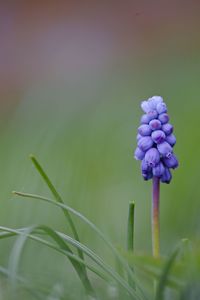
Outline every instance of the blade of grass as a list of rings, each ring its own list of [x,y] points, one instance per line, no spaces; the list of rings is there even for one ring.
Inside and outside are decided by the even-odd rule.
[[[73,253],[69,246],[63,241],[63,239],[58,236],[57,233],[48,227],[44,226],[33,226],[25,229],[23,231],[17,239],[14,245],[10,256],[9,263],[9,272],[11,275],[11,281],[13,289],[14,291],[16,283],[16,281],[15,280],[21,256],[28,236],[33,232],[38,229],[43,229],[43,231],[47,234],[58,244],[60,248],[65,250],[71,254],[72,255],[74,254]],[[71,256],[68,256],[68,257],[77,273],[88,295],[95,296],[91,292],[90,288],[88,288],[88,283],[82,268],[82,266],[86,266],[82,263],[82,259],[81,261],[74,260]]]
[[[162,273],[158,282],[157,288],[155,296],[155,300],[160,300],[164,299],[164,291],[168,277],[169,274],[172,268],[176,258],[179,252],[179,249],[176,249],[171,255],[167,261],[163,269]]]
[[[132,254],[129,252],[125,252],[122,250],[121,252],[127,260],[129,262],[130,266],[134,266],[134,268],[146,275],[152,277],[152,279],[159,279],[161,275],[162,271],[162,269],[166,261],[166,259],[161,257],[159,258],[155,258],[151,256],[143,255]],[[167,283],[166,281],[167,286],[174,288],[181,288],[184,284],[185,283],[183,274],[184,274],[186,266],[186,264],[179,263],[177,264],[173,266],[173,273],[168,276],[168,278]]]
[[[45,182],[49,188],[56,201],[60,203],[64,203],[64,202],[54,186],[49,178],[42,167],[37,160],[33,155],[30,155],[30,159],[31,159],[35,167]],[[71,217],[68,210],[65,210],[63,211],[67,219],[72,230],[74,236],[76,240],[80,241],[78,234],[78,233]],[[80,250],[79,255],[83,260],[83,254]]]
[[[146,299],[147,299],[139,283],[135,277],[131,269],[127,263],[127,262],[118,251],[112,244],[110,241],[98,227],[83,215],[79,212],[69,206],[65,204],[56,202],[49,198],[38,195],[26,193],[15,191],[13,191],[13,194],[22,197],[44,201],[61,208],[70,212],[79,218],[90,227],[93,231],[99,235],[99,236],[106,244],[111,250],[122,265],[131,278],[133,283],[137,285],[138,289],[145,300]]]
[[[100,258],[91,250],[84,245],[68,236],[62,233],[57,232],[46,226],[42,225],[40,226],[35,226],[35,229],[40,229],[46,233],[51,237],[57,242],[59,246],[63,245],[64,241],[65,240],[75,247],[79,248],[87,255],[105,271],[129,293],[133,298],[137,300],[142,299],[139,295],[136,294],[134,290],[130,287],[129,286],[126,281],[117,274],[111,267],[104,263],[101,258]],[[83,264],[93,271],[94,267],[90,268],[90,265],[80,258],[72,253],[71,253],[66,250],[56,246],[53,244],[32,234],[27,234],[27,237],[31,239],[41,243],[51,248],[56,250],[61,253],[71,258],[72,260],[77,261]],[[13,236],[13,234],[17,235],[21,235],[26,228],[18,229],[18,230],[0,226],[0,230],[2,230],[8,232],[12,234],[11,236]],[[7,236],[3,235],[4,239]]]
[[[37,170],[49,188],[56,201],[59,203],[64,203],[61,196],[60,195],[57,191],[53,184],[42,167],[38,161],[35,157],[35,156],[31,154],[30,157],[30,158],[34,165]],[[80,241],[78,233],[71,217],[68,210],[63,210],[63,212],[72,230],[74,236],[77,241]],[[83,270],[80,272],[84,273],[85,281],[85,285],[87,285],[87,289],[89,292],[89,294],[95,295],[95,293],[88,277],[87,272],[83,264],[81,267]],[[82,251],[79,249],[77,249],[79,257],[84,260],[84,256]]]
[[[128,221],[127,232],[127,251],[132,252],[133,254],[134,248],[134,213],[135,205],[134,201],[133,201],[129,203]],[[129,283],[134,289],[136,288],[135,284],[130,277],[130,275],[128,275],[128,279]],[[134,271],[134,270],[132,266],[129,267],[132,269],[133,273]]]

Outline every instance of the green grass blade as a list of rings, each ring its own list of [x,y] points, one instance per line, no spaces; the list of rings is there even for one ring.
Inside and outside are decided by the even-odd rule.
[[[167,261],[164,267],[161,275],[157,285],[157,288],[155,296],[155,300],[163,300],[164,298],[164,291],[168,277],[169,274],[174,264],[176,258],[179,252],[179,249],[176,249],[171,255]]]
[[[35,167],[41,176],[42,177],[49,188],[56,201],[59,203],[64,203],[61,196],[60,195],[57,191],[56,189],[47,175],[42,167],[37,160],[33,155],[30,155],[30,159],[31,159]],[[76,240],[80,241],[76,228],[70,215],[68,210],[63,210],[64,213],[68,221],[73,233]],[[82,259],[83,257],[83,256],[81,252],[79,254]]]
[[[10,257],[9,264],[9,269],[11,276],[11,282],[14,289],[16,284],[15,279],[17,274],[17,270],[19,265],[20,259],[22,256],[22,252],[28,237],[31,233],[38,229],[41,229],[47,234],[57,243],[60,248],[61,249],[65,250],[73,255],[73,253],[69,246],[64,242],[62,238],[59,237],[55,231],[50,228],[46,226],[33,226],[25,229],[17,239],[14,245],[13,250]],[[90,295],[94,296],[93,290],[92,292],[89,284],[82,267],[82,266],[86,267],[84,265],[79,263],[79,262],[74,260],[70,257],[68,257],[77,273],[82,283],[85,288],[87,294]]]
[[[37,160],[33,155],[30,155],[30,159],[31,159],[35,167],[45,182],[49,188],[56,201],[59,203],[64,203],[61,196],[60,195],[57,191],[53,184],[40,164]],[[80,241],[78,233],[71,217],[68,210],[63,210],[63,212],[70,226],[74,236],[77,241]],[[83,273],[85,273],[84,277],[87,282],[88,289],[89,289],[91,294],[94,294],[94,291],[92,286],[90,282],[88,277],[87,272],[83,265],[80,267],[83,268],[82,274]],[[78,249],[78,254],[80,257],[80,258],[84,260],[83,252]]]
[[[9,278],[11,282],[11,286],[13,291],[15,292],[16,285],[16,281],[21,254],[23,250],[25,243],[27,239],[27,235],[33,231],[34,229],[34,227],[30,227],[23,231],[23,232],[17,239],[15,242],[10,254],[9,258],[8,267]]]
[[[141,272],[145,275],[153,279],[159,279],[162,272],[163,267],[166,263],[166,259],[162,257],[158,258],[155,258],[151,256],[147,255],[142,255],[132,254],[129,252],[121,251],[122,255],[126,258],[130,265],[130,266],[134,266],[137,271]],[[175,265],[174,263],[173,269],[168,276],[166,284],[168,287],[175,288],[179,288],[183,287],[185,283],[184,274],[185,273],[186,263],[179,262],[178,264],[177,261]]]
[[[133,254],[134,248],[134,215],[135,205],[134,201],[133,201],[129,203],[128,221],[127,232],[127,251],[132,252]],[[129,274],[128,277],[129,283],[135,290],[135,284],[132,280],[132,279]],[[129,267],[132,269],[133,273],[134,271],[134,270],[132,266]]]
[[[105,243],[111,250],[113,252],[117,259],[126,271],[132,280],[133,284],[136,284],[138,288],[144,299],[146,299],[146,297],[132,271],[132,270],[127,263],[127,262],[118,251],[112,244],[110,241],[102,232],[98,227],[83,215],[79,212],[69,206],[65,204],[56,202],[49,198],[38,195],[13,191],[13,194],[18,196],[39,200],[44,201],[61,208],[70,212],[76,216],[89,226],[94,232],[98,234],[98,235]]]
[[[68,236],[62,233],[56,232],[48,227],[43,225],[41,226],[36,226],[35,229],[40,229],[45,232],[54,239],[58,242],[62,244],[65,240],[66,241],[75,247],[79,248],[104,270],[106,272],[119,284],[136,300],[142,299],[127,283],[124,279],[119,276],[112,268],[106,265],[102,259],[98,257],[95,253],[84,245]],[[66,255],[72,259],[76,261],[80,261],[87,266],[87,263],[75,255],[59,247],[57,247],[49,242],[45,240],[31,234],[26,235],[31,239],[35,240]],[[9,228],[0,226],[0,230],[6,231],[10,233],[12,233],[16,235],[21,235],[23,232],[24,228],[19,230]]]
[[[133,252],[134,248],[134,214],[135,204],[133,201],[129,203],[129,209],[128,218],[127,235],[127,250],[131,252]]]
[[[94,267],[90,263],[86,262],[80,258],[81,257],[75,255],[70,252],[71,253],[65,252],[59,250],[61,249],[54,246],[53,245],[53,244],[46,242],[45,245],[49,246],[49,247],[54,249],[63,254],[65,254],[67,253],[67,257],[68,256],[80,263],[84,265],[91,271],[100,277],[107,282],[110,280],[110,277],[100,271]],[[8,228],[4,227],[0,227],[0,230],[6,229],[8,231],[2,232],[0,232],[0,239],[8,238],[11,237],[22,234],[27,229],[25,228],[18,229],[18,234],[15,230]],[[35,236],[33,238],[29,236],[28,237],[30,238],[37,241],[40,241],[41,239]],[[41,229],[39,232],[37,229],[36,229],[34,233],[42,235]]]

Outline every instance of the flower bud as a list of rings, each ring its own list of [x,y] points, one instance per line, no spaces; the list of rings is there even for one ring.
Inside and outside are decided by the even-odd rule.
[[[144,152],[138,147],[137,147],[134,153],[134,158],[137,160],[143,160],[143,159],[145,156],[145,152]]]
[[[157,104],[164,102],[163,101],[162,97],[158,96],[154,96],[148,99],[149,106],[152,110],[156,110]]]
[[[163,113],[159,115],[158,118],[162,124],[165,124],[169,122],[169,115],[167,113]]]
[[[157,130],[161,128],[161,122],[158,120],[156,119],[154,119],[150,121],[149,125],[152,130]]]
[[[139,134],[137,134],[136,138],[137,142],[143,137]]]
[[[167,107],[165,103],[163,102],[157,104],[156,109],[159,115],[160,114],[168,112],[167,111]]]
[[[149,173],[145,173],[143,174],[142,172],[143,179],[146,181],[152,179],[153,176],[152,171],[147,172]]]
[[[159,162],[158,165],[153,168],[152,173],[153,171],[153,176],[160,177],[164,174],[165,170],[165,168],[162,162]]]
[[[170,135],[173,131],[173,126],[171,124],[167,123],[168,124],[164,124],[162,127],[163,132],[164,131],[166,135]]]
[[[143,174],[148,173],[151,171],[151,167],[149,167],[149,166],[145,160],[144,158],[141,163],[141,168],[142,174],[145,173]]]
[[[170,170],[167,168],[166,167],[163,176],[162,174],[161,181],[164,183],[168,183],[169,184],[172,178],[172,176]]]
[[[164,142],[160,144],[157,144],[157,148],[160,154],[165,157],[169,157],[167,158],[171,157],[172,153],[172,147],[166,142]]]
[[[149,165],[147,166],[154,167],[160,162],[160,155],[157,149],[156,148],[152,148],[148,150],[145,155],[145,162]]]
[[[162,159],[164,164],[167,168],[173,168],[173,169],[177,168],[179,164],[177,159],[175,155],[173,153],[170,158],[164,158]]]
[[[147,114],[149,118],[149,122],[150,121],[157,118],[158,116],[158,114],[156,110],[150,110]]]
[[[152,131],[149,125],[145,124],[141,125],[138,129],[138,133],[143,136],[150,136]]]
[[[165,141],[165,137],[166,137],[165,133],[161,130],[155,130],[157,131],[153,131],[151,136],[153,141],[157,144],[159,144]]]
[[[145,152],[146,151],[150,148],[151,148],[153,144],[153,139],[152,141],[151,137],[148,136],[140,138],[140,140],[138,142],[138,146],[141,150]]]
[[[141,106],[142,110],[146,113],[147,113],[152,109],[150,109],[148,101],[142,101]]]
[[[171,134],[166,137],[166,141],[173,147],[176,143],[176,137],[172,134]]]
[[[145,115],[142,115],[140,122],[142,124],[149,124],[149,123],[151,119],[151,117],[147,114],[143,114]]]

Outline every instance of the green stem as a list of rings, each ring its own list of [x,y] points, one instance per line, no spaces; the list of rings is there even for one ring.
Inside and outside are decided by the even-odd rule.
[[[156,259],[157,258],[160,256],[160,234],[159,215],[159,207],[160,189],[160,179],[157,177],[153,177],[153,183],[152,202],[152,247],[153,255]]]
[[[133,201],[129,203],[128,221],[127,232],[127,251],[132,252],[134,251],[134,218],[135,202]],[[135,284],[131,279],[129,274],[128,276],[128,280],[130,285],[135,289]],[[132,266],[130,266],[131,270],[134,271]]]

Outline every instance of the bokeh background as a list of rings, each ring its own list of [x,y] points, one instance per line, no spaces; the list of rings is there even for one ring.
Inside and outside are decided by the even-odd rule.
[[[140,102],[153,95],[162,95],[167,104],[178,141],[175,150],[180,162],[180,168],[174,172],[172,184],[161,186],[161,246],[163,255],[169,253],[180,239],[187,237],[194,241],[199,240],[200,232],[200,212],[199,158],[200,136],[199,124],[200,96],[200,40],[199,36],[200,16],[200,2],[195,0],[155,1],[68,1],[0,1],[0,10],[0,187],[1,208],[0,213],[0,225],[16,227],[39,223],[46,224],[69,233],[64,218],[59,210],[44,203],[15,198],[11,194],[12,190],[37,193],[49,196],[49,192],[30,162],[28,155],[33,152],[40,161],[67,203],[84,214],[103,230],[116,246],[123,247],[126,242],[126,230],[128,203],[134,199],[136,203],[135,247],[137,252],[151,253],[150,222],[151,200],[151,183],[142,181],[139,169],[139,163],[133,159],[133,150],[136,145],[135,136],[141,113]],[[30,242],[27,247],[20,270],[21,274],[32,280],[36,284],[68,291],[68,299],[81,299],[82,288],[69,263],[54,252]],[[76,220],[83,241],[112,263],[112,257],[100,240],[84,225]],[[7,267],[13,240],[1,241],[0,254],[0,264]],[[4,289],[1,289],[1,299],[5,299]],[[92,276],[94,282],[98,285],[96,278]]]

